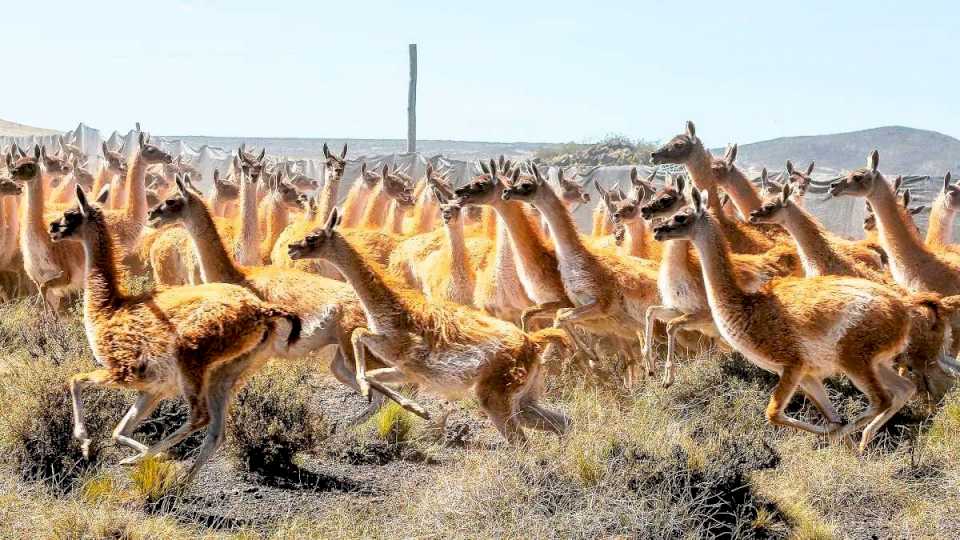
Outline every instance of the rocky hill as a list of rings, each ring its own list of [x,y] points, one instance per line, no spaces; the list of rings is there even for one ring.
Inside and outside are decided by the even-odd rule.
[[[53,135],[61,132],[55,130],[35,127],[8,121],[0,119],[0,136],[7,136],[18,137],[36,135]]]
[[[740,145],[737,159],[738,163],[750,167],[766,167],[780,168],[787,159],[803,164],[815,159],[818,168],[827,171],[844,171],[863,166],[869,152],[875,148],[880,150],[882,172],[889,174],[908,174],[941,175],[947,170],[960,170],[960,140],[937,132],[898,126],[886,126],[866,130],[826,135],[786,137]],[[712,150],[716,153],[722,153],[723,148]]]

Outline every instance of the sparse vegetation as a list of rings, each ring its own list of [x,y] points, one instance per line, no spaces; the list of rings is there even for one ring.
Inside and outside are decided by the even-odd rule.
[[[293,467],[293,460],[296,453],[315,449],[318,443],[325,437],[326,429],[321,412],[311,406],[312,388],[308,381],[312,370],[304,363],[286,363],[269,365],[252,378],[249,382],[237,395],[231,408],[228,436],[231,452],[239,466],[248,471],[266,474],[284,474]]]
[[[141,538],[244,537],[296,538],[306,536],[351,538],[432,535],[452,537],[734,536],[744,538],[796,538],[945,536],[957,527],[954,510],[960,507],[960,437],[960,393],[954,391],[936,415],[916,429],[895,422],[863,460],[843,446],[831,445],[814,436],[770,427],[761,416],[775,378],[742,362],[712,352],[688,363],[671,389],[647,382],[629,394],[562,373],[551,380],[549,392],[573,418],[574,429],[564,438],[534,433],[527,448],[510,449],[478,417],[463,446],[441,448],[417,437],[420,424],[391,404],[354,432],[328,437],[333,428],[316,401],[325,392],[315,363],[273,362],[252,379],[233,404],[228,449],[239,469],[283,469],[291,459],[311,471],[343,466],[343,480],[311,472],[333,488],[283,487],[285,506],[279,517],[252,523],[209,516],[244,493],[221,495],[192,490],[171,498],[171,480],[180,468],[171,461],[149,460],[129,470],[116,466],[117,451],[84,465],[70,436],[70,409],[62,381],[91,362],[81,347],[71,351],[69,361],[29,357],[38,340],[27,331],[0,361],[7,371],[0,380],[0,464],[0,536],[121,537]],[[106,392],[90,396],[89,424],[102,451],[112,447],[107,436],[130,397]],[[152,440],[180,422],[181,405],[172,402],[137,435]],[[842,414],[856,414],[866,401],[844,381],[829,388]],[[384,493],[350,487],[371,484],[362,471],[370,467],[388,488]],[[383,445],[395,448],[405,445],[431,456],[429,462],[410,459],[411,452],[388,452]],[[791,413],[814,419],[818,413],[798,399]],[[457,414],[467,419],[480,416],[475,407],[463,406]],[[363,461],[356,456],[382,450],[381,460]],[[300,510],[300,504],[321,499],[319,510]],[[28,317],[33,306],[5,306]]]
[[[650,154],[656,147],[655,143],[641,139],[633,140],[623,134],[610,134],[594,142],[577,143],[571,142],[559,145],[542,148],[535,153],[535,160],[540,163],[565,167],[579,165],[583,166],[606,165],[632,165],[649,163]]]

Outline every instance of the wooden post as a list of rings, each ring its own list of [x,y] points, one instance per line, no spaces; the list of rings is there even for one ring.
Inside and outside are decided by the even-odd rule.
[[[416,152],[416,96],[417,74],[417,44],[409,44],[409,78],[408,101],[408,122],[407,145],[407,152],[411,153]]]

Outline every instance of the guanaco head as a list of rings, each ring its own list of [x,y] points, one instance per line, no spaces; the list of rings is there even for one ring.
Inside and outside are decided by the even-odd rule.
[[[805,195],[808,188],[812,180],[811,175],[815,166],[815,162],[811,161],[806,170],[804,171],[796,169],[791,161],[787,159],[785,169],[788,175],[788,181],[794,185],[794,197],[802,199]]]
[[[538,167],[534,164],[530,162],[531,175],[525,176],[519,175],[519,169],[517,169],[509,184],[502,192],[501,197],[504,201],[513,200],[517,200],[531,203],[543,196],[546,192],[541,189],[545,185],[545,180],[541,174]]]
[[[122,145],[117,151],[110,150],[106,142],[102,142],[102,152],[105,159],[107,168],[110,173],[120,175],[126,175],[126,161],[124,158],[124,153]]]
[[[681,209],[686,203],[686,199],[684,194],[685,182],[683,175],[674,176],[669,174],[665,186],[655,193],[647,204],[643,205],[640,210],[642,216],[645,220],[650,221],[659,218],[665,218],[671,216]]]
[[[589,203],[591,199],[590,195],[586,190],[586,183],[588,180],[583,183],[579,183],[572,180],[572,176],[561,168],[557,172],[559,192],[558,194],[565,205],[569,208],[575,205]]]
[[[347,151],[347,144],[345,143],[340,155],[338,156],[330,152],[326,143],[323,144],[323,152],[325,160],[325,182],[331,186],[330,182],[335,182],[341,179],[344,172],[346,163],[345,158]],[[366,166],[362,166],[362,171],[361,175],[364,176]]]
[[[880,183],[886,181],[878,171],[879,155],[878,151],[874,150],[869,154],[867,162],[867,167],[857,169],[848,173],[844,178],[831,184],[829,190],[830,196],[837,196],[844,195],[864,197],[869,196]]]
[[[62,152],[63,152],[69,157],[76,159],[83,159],[83,153],[79,146],[68,143],[62,135],[57,135],[57,141]]]
[[[696,135],[694,122],[687,120],[685,133],[679,134],[653,152],[651,154],[651,160],[653,164],[684,164],[694,153],[697,148],[702,148],[702,144],[700,140]]]
[[[682,209],[675,214],[666,222],[654,227],[654,238],[659,241],[675,239],[692,239],[697,230],[698,224],[702,223],[706,212],[708,192],[694,189],[691,193],[692,204],[688,207]]]
[[[461,204],[465,206],[474,205],[495,205],[502,201],[502,195],[505,185],[497,171],[497,164],[492,158],[489,165],[479,161],[479,167],[482,173],[474,178],[468,183],[456,189],[454,193],[459,199]],[[515,168],[512,173],[515,177],[519,178],[519,168]]]
[[[55,242],[69,240],[95,244],[101,238],[106,226],[104,215],[99,207],[90,204],[82,187],[78,185],[76,189],[77,206],[66,211],[61,218],[51,223],[50,228],[50,237]]]
[[[723,158],[715,159],[711,162],[711,170],[716,181],[719,186],[726,186],[731,176],[736,170],[734,163],[736,159],[738,151],[738,144],[732,144],[727,146]]]
[[[254,181],[258,180],[263,172],[265,165],[265,147],[258,156],[245,151],[245,144],[241,144],[237,152],[237,158],[235,161],[235,166],[239,166],[239,169],[246,175],[250,176]]]
[[[438,200],[441,216],[445,224],[450,224],[460,218],[462,210],[462,206],[456,202],[451,202],[446,194],[438,187],[431,185],[431,189],[434,195]]]
[[[323,258],[328,259],[336,249],[338,241],[344,241],[335,229],[343,218],[338,209],[333,208],[325,225],[321,228],[309,234],[302,240],[288,245],[288,254],[292,260],[296,260],[308,258]]]
[[[201,196],[189,187],[190,183],[189,175],[177,175],[175,179],[176,192],[150,210],[148,214],[148,224],[152,227],[157,228],[184,220],[190,215],[190,211],[199,209],[204,203]]]
[[[213,183],[217,198],[220,200],[227,201],[237,200],[239,197],[239,186],[222,178],[218,169],[215,169],[213,175]],[[257,177],[251,176],[247,176],[251,182],[256,182],[259,177],[259,171]]]
[[[33,156],[21,151],[17,152],[22,156],[15,160],[12,153],[6,154],[7,167],[12,179],[19,182],[30,182],[40,178],[41,172],[41,149],[38,145],[34,145]]]
[[[616,189],[608,189],[602,185],[599,181],[595,179],[594,184],[601,197],[602,202],[611,215],[616,211],[618,203],[624,200],[625,198],[618,188]]]
[[[3,178],[5,179],[0,179],[0,197],[7,196],[19,196],[22,192],[22,187],[18,184],[10,179]]]
[[[367,167],[366,162],[361,162],[361,170],[359,178],[367,189],[373,189],[377,185],[380,180],[380,176],[374,171],[370,171]]]
[[[173,157],[168,153],[164,151],[157,146],[150,143],[150,136],[142,132],[138,136],[139,154],[146,164],[161,163],[167,164],[173,162]]]
[[[50,155],[47,151],[45,146],[41,146],[40,158],[42,162],[44,170],[49,177],[58,179],[62,178],[70,174],[72,170],[71,162],[65,154],[61,153],[54,155]]]
[[[630,175],[631,183],[633,187],[631,196],[625,197],[620,201],[613,204],[610,212],[613,222],[618,225],[637,219],[640,215],[640,209],[647,201],[651,200],[657,192],[657,188],[653,182],[656,174],[656,169],[651,173],[646,180],[640,179],[636,168],[633,168]]]
[[[401,208],[410,208],[414,206],[415,200],[413,193],[413,189],[405,179],[395,171],[391,174],[388,166],[384,165],[381,176],[381,182],[382,188],[387,195],[398,203]]]
[[[942,193],[944,204],[948,210],[955,211],[960,210],[960,185],[954,184],[951,183],[951,173],[949,170],[944,177]]]
[[[427,184],[431,189],[435,191],[439,190],[443,194],[445,201],[454,198],[454,191],[448,178],[449,170],[443,171],[433,167],[433,165],[428,163],[425,176]]]
[[[749,222],[753,224],[766,223],[771,223],[782,224],[785,218],[783,210],[792,204],[791,197],[794,189],[792,183],[785,183],[781,188],[780,195],[769,200],[763,203],[761,207],[751,212],[749,218]]]
[[[73,176],[75,181],[86,189],[90,189],[92,187],[94,180],[94,176],[89,169],[89,164],[86,159],[78,160],[78,158],[73,158]]]

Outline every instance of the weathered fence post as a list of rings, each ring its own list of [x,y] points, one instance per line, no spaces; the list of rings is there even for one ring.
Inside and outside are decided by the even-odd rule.
[[[409,78],[408,101],[408,122],[407,145],[407,152],[412,153],[416,151],[416,96],[417,74],[417,44],[409,44]]]

